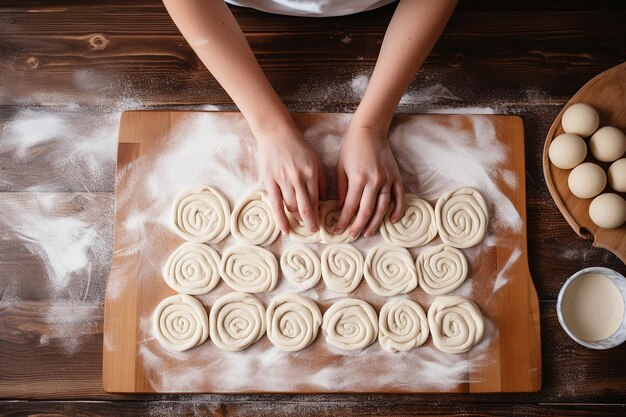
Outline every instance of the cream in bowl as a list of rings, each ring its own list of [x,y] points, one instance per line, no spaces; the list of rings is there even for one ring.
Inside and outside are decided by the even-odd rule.
[[[610,269],[601,267],[584,268],[570,277],[560,290],[557,301],[557,313],[560,324],[570,337],[578,343],[584,346],[595,349],[606,349],[614,347],[626,341],[626,320],[625,311],[626,289],[626,278],[619,273]]]

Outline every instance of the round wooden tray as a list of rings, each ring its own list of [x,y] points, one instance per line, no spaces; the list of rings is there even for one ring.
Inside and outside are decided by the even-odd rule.
[[[574,196],[568,189],[567,180],[570,170],[559,169],[549,162],[548,151],[552,139],[564,132],[561,125],[561,120],[564,110],[574,103],[587,103],[597,109],[600,115],[600,126],[611,125],[626,131],[626,62],[600,74],[584,85],[569,101],[556,118],[547,135],[543,152],[543,168],[546,181],[549,190],[560,211],[577,234],[584,238],[593,240],[593,246],[609,249],[626,264],[626,224],[616,229],[603,229],[596,226],[591,220],[588,213],[588,209],[592,199],[580,199]],[[610,164],[596,161],[588,152],[586,161],[596,162],[606,170]],[[614,192],[607,187],[603,192]],[[626,197],[626,193],[619,193],[622,197]]]

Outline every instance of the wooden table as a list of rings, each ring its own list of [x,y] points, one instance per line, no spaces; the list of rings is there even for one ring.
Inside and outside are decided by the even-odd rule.
[[[541,168],[541,150],[548,127],[565,102],[585,82],[599,72],[626,60],[626,7],[623,1],[502,2],[493,0],[462,2],[399,110],[403,112],[488,111],[522,115],[526,127],[528,236],[531,271],[541,302],[544,389],[534,394],[490,395],[366,395],[121,396],[105,394],[101,387],[102,333],[102,296],[110,266],[112,232],[114,152],[105,145],[115,139],[114,122],[120,109],[180,106],[233,109],[233,104],[201,64],[171,22],[161,3],[155,0],[93,2],[0,0],[0,273],[0,414],[124,415],[329,415],[490,414],[547,415],[578,414],[614,415],[626,413],[626,345],[602,353],[582,348],[569,339],[557,323],[555,301],[559,288],[570,274],[586,266],[604,265],[626,274],[626,267],[612,255],[577,238],[558,211],[547,190]],[[393,10],[393,6],[357,16],[326,19],[294,19],[239,9],[234,10],[267,74],[291,111],[353,111],[358,103],[359,76],[371,73],[384,31]],[[48,257],[52,254],[18,225],[39,218],[70,219],[89,238],[84,268],[76,268]],[[15,141],[24,120],[42,119],[36,130],[56,136],[28,147]],[[56,229],[39,231],[49,240]],[[92,141],[105,140],[104,150]],[[53,278],[67,278],[65,287]]]

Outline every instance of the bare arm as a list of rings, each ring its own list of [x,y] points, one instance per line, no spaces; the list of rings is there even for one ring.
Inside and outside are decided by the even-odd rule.
[[[223,0],[163,0],[167,10],[185,38],[201,60],[234,101],[247,120],[259,146],[259,165],[260,173],[268,191],[277,220],[284,234],[289,228],[283,207],[283,201],[290,212],[303,219],[312,231],[318,230],[316,212],[319,188],[323,193],[324,183],[323,176],[317,156],[298,130],[285,107],[260,67],[239,25]]]
[[[355,236],[365,229],[365,235],[371,235],[376,231],[391,201],[395,204],[390,220],[397,221],[402,217],[404,192],[399,172],[387,140],[388,131],[396,108],[402,96],[439,37],[454,9],[457,0],[400,0],[387,30],[376,65],[363,98],[354,116],[342,147],[338,169],[338,185],[340,204],[343,208],[341,217],[337,225],[337,232],[344,230],[356,212],[356,217],[350,229]]]

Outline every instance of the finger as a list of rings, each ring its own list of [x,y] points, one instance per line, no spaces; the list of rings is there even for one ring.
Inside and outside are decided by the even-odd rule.
[[[294,189],[289,183],[280,187],[284,202],[287,209],[298,221],[301,221],[301,218],[299,214],[298,209],[297,201]]]
[[[335,227],[334,233],[338,234],[342,233],[346,229],[353,219],[356,212],[359,207],[363,192],[363,186],[359,184],[355,183],[353,185],[349,186],[343,207],[338,221]]]
[[[318,189],[319,184],[318,180],[313,178],[306,183],[306,191],[312,208],[314,221],[315,225],[319,228],[319,215],[318,211],[319,201],[319,187]]]
[[[402,181],[396,180],[393,185],[392,190],[392,194],[394,203],[394,207],[392,212],[390,216],[391,221],[395,223],[402,219],[404,215],[405,211],[405,206],[404,191]]]
[[[364,235],[366,237],[370,237],[375,234],[379,227],[389,207],[391,200],[390,194],[383,193],[381,194],[379,193],[377,200],[375,209],[373,214],[370,220],[365,228]],[[391,183],[389,186],[383,187],[384,190],[392,188]]]
[[[360,203],[359,209],[354,221],[350,228],[350,235],[354,237],[360,234],[371,219],[379,197],[379,192],[380,188],[371,186],[367,186],[364,191]],[[386,201],[390,201],[387,197]]]
[[[323,201],[324,200],[326,199],[327,189],[327,182],[323,167],[323,166],[319,160],[318,161],[318,200],[320,197]]]
[[[345,173],[342,169],[337,169],[337,183],[338,205],[338,209],[343,209],[345,203],[348,190],[348,179]]]
[[[284,205],[280,189],[276,183],[273,182],[267,186],[268,194],[273,213],[281,231],[285,235],[289,233],[289,223],[286,215],[284,209]]]
[[[314,213],[305,184],[301,183],[296,186],[296,197],[298,206],[298,210],[303,221],[308,230],[313,233],[317,232],[317,222],[314,218]]]

